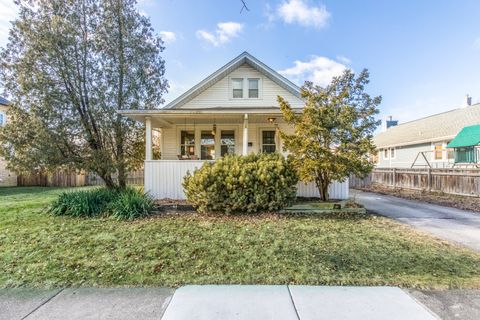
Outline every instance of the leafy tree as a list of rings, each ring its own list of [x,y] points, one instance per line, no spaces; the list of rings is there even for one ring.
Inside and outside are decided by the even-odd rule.
[[[353,71],[347,69],[341,76],[335,77],[326,88],[314,85],[310,82],[306,82],[302,88],[301,93],[306,102],[304,109],[300,113],[296,113],[291,107],[287,101],[281,97],[277,97],[285,120],[295,128],[293,135],[281,131],[281,136],[284,141],[284,148],[289,151],[301,180],[307,182],[314,181],[319,191],[321,199],[325,201],[329,199],[328,186],[334,180],[343,181],[351,174],[363,176],[372,170],[373,165],[369,160],[369,155],[375,151],[375,147],[372,141],[372,135],[379,122],[375,120],[374,115],[378,113],[377,107],[381,101],[381,97],[371,98],[364,90],[365,85],[369,82],[369,71],[363,70],[356,78]]]
[[[1,153],[8,159],[10,168],[18,172],[35,170],[52,170],[59,167],[65,167],[96,172],[105,182],[108,187],[125,187],[127,172],[141,165],[144,155],[144,132],[141,125],[119,115],[116,110],[127,109],[152,109],[164,102],[162,96],[169,87],[164,77],[165,63],[160,55],[164,48],[161,38],[155,34],[148,18],[136,11],[136,0],[16,0],[20,15],[11,27],[8,46],[0,51],[0,81],[12,102],[11,121],[0,133]],[[113,175],[118,173],[118,185],[114,180]]]

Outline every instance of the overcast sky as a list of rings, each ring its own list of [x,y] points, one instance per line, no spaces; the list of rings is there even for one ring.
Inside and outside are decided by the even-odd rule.
[[[138,9],[151,18],[155,30],[162,35],[166,43],[166,49],[163,55],[166,60],[167,74],[171,89],[166,98],[168,102],[242,52],[246,50],[299,85],[308,79],[323,85],[347,67],[357,71],[367,67],[371,74],[371,81],[368,91],[375,95],[382,94],[381,117],[391,115],[402,122],[459,107],[467,93],[473,96],[473,102],[480,100],[480,1],[412,0],[319,1],[307,0],[244,0],[250,10],[241,12],[242,4],[240,0],[141,0]],[[0,46],[4,46],[8,40],[9,21],[15,19],[16,10],[12,0],[0,0]]]

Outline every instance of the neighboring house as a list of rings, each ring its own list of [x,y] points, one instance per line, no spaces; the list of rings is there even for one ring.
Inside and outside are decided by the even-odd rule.
[[[0,157],[0,187],[5,186],[17,186],[17,176],[12,172],[6,169],[7,162],[4,159]],[[7,113],[9,101],[0,96],[0,127],[5,125],[7,122]]]
[[[180,199],[184,198],[183,190],[181,185],[183,178],[187,171],[201,166],[204,161],[212,161],[230,153],[243,155],[262,152],[282,152],[282,142],[279,135],[279,130],[287,131],[292,129],[284,122],[277,101],[279,95],[286,99],[294,109],[299,111],[304,106],[299,87],[245,51],[160,110],[124,110],[119,112],[132,119],[145,123],[146,133],[145,189],[156,198],[169,198]],[[343,199],[348,197],[348,181],[341,183],[333,183],[330,189],[330,197]],[[160,159],[152,160],[152,131],[158,132],[160,145]],[[300,196],[318,196],[318,192],[312,183],[307,185],[300,183],[298,192]]]
[[[467,101],[464,107],[430,116],[391,127],[375,136],[374,141],[378,150],[377,163],[377,167],[388,168],[419,168],[423,167],[440,168],[450,168],[454,166],[455,160],[454,148],[447,148],[448,143],[455,138],[458,133],[466,126],[476,125],[480,124],[480,104],[471,105],[471,100],[467,95]]]
[[[471,165],[478,166],[480,163],[480,125],[471,125],[473,126],[464,127],[457,135],[447,146],[447,148],[453,148],[454,152],[454,161],[456,166],[465,165]]]

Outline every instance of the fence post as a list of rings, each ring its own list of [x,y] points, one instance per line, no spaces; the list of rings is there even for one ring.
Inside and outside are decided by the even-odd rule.
[[[427,188],[430,193],[431,190],[432,181],[431,168],[428,168],[427,175]]]
[[[396,168],[393,168],[392,174],[393,174],[392,180],[393,184],[393,189],[397,188],[396,187]]]

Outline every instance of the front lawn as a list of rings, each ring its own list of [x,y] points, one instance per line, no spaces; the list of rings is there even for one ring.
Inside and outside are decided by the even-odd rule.
[[[133,222],[117,221],[112,218],[86,219],[51,216],[44,209],[63,189],[39,188],[0,188],[0,287],[27,286],[47,287],[60,286],[178,286],[184,284],[312,284],[397,285],[422,288],[444,288],[449,287],[480,288],[480,254],[440,241],[387,218],[357,215],[344,217],[332,216],[261,215],[252,217],[204,217],[194,214],[159,216]]]

